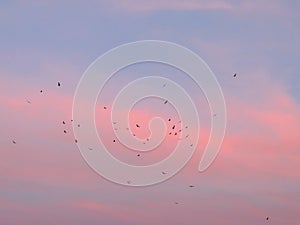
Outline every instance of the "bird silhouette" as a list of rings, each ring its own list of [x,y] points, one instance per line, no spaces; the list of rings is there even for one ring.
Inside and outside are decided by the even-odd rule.
[[[14,140],[11,142],[14,144],[16,144],[16,141]]]
[[[172,129],[175,129],[175,125],[173,125]]]
[[[63,131],[66,135],[67,131],[66,130]]]
[[[139,124],[136,124],[136,127],[139,128],[140,128]]]
[[[236,77],[237,76],[236,72],[233,76],[234,77]]]
[[[61,83],[59,82],[57,84],[59,88],[61,85]]]
[[[165,100],[164,104],[167,104],[168,102],[168,100]]]

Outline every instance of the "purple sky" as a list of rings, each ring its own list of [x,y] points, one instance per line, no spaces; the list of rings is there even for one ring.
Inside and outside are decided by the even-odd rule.
[[[180,225],[219,224],[229,225],[252,224],[293,225],[298,223],[300,203],[300,86],[299,70],[300,1],[227,1],[223,0],[157,1],[132,0],[110,1],[4,1],[0,2],[0,133],[0,223],[10,225],[28,224],[63,225],[98,224],[113,225],[120,224],[137,225],[164,224]],[[90,63],[103,53],[118,45],[145,39],[156,39],[174,42],[187,47],[203,58],[216,75],[224,92],[228,114],[227,132],[219,155],[211,167],[202,174],[196,170],[208,136],[208,109],[200,91],[179,72],[160,66],[142,65],[126,69],[110,81],[102,98],[108,107],[119,88],[130,80],[155,73],[162,73],[187,89],[195,101],[204,125],[197,151],[190,162],[178,175],[163,183],[145,188],[129,188],[112,183],[99,176],[88,167],[75,144],[71,126],[72,102],[77,83]],[[126,154],[117,147],[113,153],[121,159],[137,165],[163,157],[166,152],[137,158],[135,154]],[[108,115],[98,108],[97,119],[98,129],[103,133],[105,141],[111,146],[112,132],[105,123]],[[141,102],[134,113],[135,118],[146,120],[154,113]],[[61,82],[61,87],[57,87],[57,81]],[[235,72],[238,76],[233,78]]]

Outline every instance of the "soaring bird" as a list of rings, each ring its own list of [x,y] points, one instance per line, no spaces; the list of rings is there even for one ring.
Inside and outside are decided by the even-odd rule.
[[[15,144],[16,144],[16,141],[13,140],[12,143]]]
[[[168,102],[168,100],[165,100],[164,104],[167,104]]]
[[[137,123],[136,126],[137,128],[141,128],[140,127]]]
[[[61,83],[59,82],[57,84],[59,88],[61,85]]]
[[[236,72],[233,76],[234,77],[236,77],[237,76]]]

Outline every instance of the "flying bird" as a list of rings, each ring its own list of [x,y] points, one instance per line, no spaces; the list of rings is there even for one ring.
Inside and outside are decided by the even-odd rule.
[[[164,104],[167,104],[168,102],[168,100],[165,100]]]
[[[65,124],[65,121],[62,121],[63,124]]]
[[[137,128],[141,128],[140,127],[137,123],[136,126]]]
[[[172,121],[171,120],[169,117],[168,121]]]
[[[190,188],[193,188],[195,186],[193,185],[189,185]]]
[[[106,109],[108,108],[104,106],[103,108]]]
[[[175,125],[173,125],[172,129],[175,129]]]
[[[67,131],[66,130],[63,131],[66,135]]]
[[[269,220],[269,217],[266,217],[266,220]]]
[[[236,77],[237,76],[236,72],[233,76],[234,77]]]
[[[61,83],[59,82],[57,84],[59,88],[61,85]]]
[[[44,92],[42,91],[44,90],[40,90],[40,93]]]
[[[16,144],[16,141],[13,140],[12,143],[15,144]]]
[[[78,142],[76,138],[75,141],[76,144]]]

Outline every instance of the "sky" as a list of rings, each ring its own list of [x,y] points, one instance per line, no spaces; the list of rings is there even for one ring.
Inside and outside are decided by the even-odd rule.
[[[0,77],[0,218],[1,224],[14,225],[44,224],[48,225],[63,224],[148,225],[152,224],[193,225],[205,224],[210,225],[220,224],[229,225],[252,224],[293,225],[298,223],[300,203],[300,80],[299,71],[300,45],[299,41],[300,29],[299,1],[261,0],[245,1],[225,0],[147,1],[143,0],[39,1],[12,1],[2,0],[0,4]],[[227,110],[227,130],[221,149],[215,161],[205,172],[198,173],[198,165],[209,136],[210,114],[204,95],[183,72],[161,65],[148,63],[133,65],[118,72],[107,84],[97,101],[95,118],[98,131],[103,141],[118,159],[136,165],[146,165],[161,160],[170,154],[179,138],[168,135],[159,149],[137,156],[136,152],[128,150],[118,142],[114,143],[114,127],[109,120],[111,106],[118,91],[132,80],[145,76],[160,75],[179,83],[191,96],[200,115],[201,129],[195,153],[185,167],[173,177],[162,183],[145,187],[129,187],[113,183],[95,173],[84,160],[74,140],[72,129],[72,107],[75,90],[84,72],[95,59],[109,50],[122,44],[146,39],[169,41],[184,46],[199,55],[209,66],[218,80],[223,91]],[[149,132],[146,126],[152,117],[159,114],[165,119],[179,120],[175,108],[168,104],[163,110],[159,99],[144,99],[131,111],[130,120],[132,132],[142,139],[148,138]],[[141,129],[135,127],[136,122],[142,125]],[[169,130],[173,123],[167,123]]]

